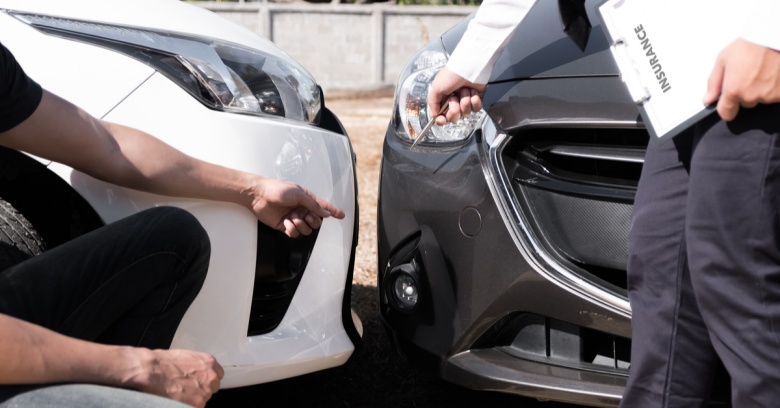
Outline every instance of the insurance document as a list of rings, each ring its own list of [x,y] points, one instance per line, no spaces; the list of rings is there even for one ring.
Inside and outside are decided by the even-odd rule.
[[[604,29],[612,43],[611,50],[629,92],[637,104],[652,139],[658,140],[671,138],[711,112],[715,108],[703,105],[702,100],[707,88],[707,82],[718,55],[723,48],[739,37],[752,6],[753,0],[605,0],[598,8]]]

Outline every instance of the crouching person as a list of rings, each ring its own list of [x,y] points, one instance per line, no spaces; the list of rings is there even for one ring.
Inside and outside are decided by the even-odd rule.
[[[193,351],[168,349],[180,321],[205,280],[210,254],[208,235],[195,218],[184,210],[163,207],[151,209],[115,222],[0,272],[0,407],[168,407],[189,405],[202,408],[217,389],[225,372],[211,355]],[[265,224],[290,236],[307,235],[320,226],[324,217],[344,218],[344,212],[294,183],[262,177],[197,160],[139,130],[99,120],[70,103],[46,91],[26,75],[11,53],[0,43],[0,145],[59,162],[98,179],[129,188],[164,195],[223,201],[243,205]]]

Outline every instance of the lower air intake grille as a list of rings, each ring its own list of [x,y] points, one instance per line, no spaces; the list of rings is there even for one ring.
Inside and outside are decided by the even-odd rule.
[[[302,236],[294,239],[261,223],[258,223],[258,237],[255,279],[248,329],[248,336],[258,335],[270,332],[279,325],[288,309],[305,269],[318,235],[319,229],[315,229],[310,236]]]
[[[585,370],[627,374],[630,363],[630,340],[628,339],[581,327],[572,324],[530,313],[518,313],[502,320],[496,336],[490,346],[516,357],[549,364]]]

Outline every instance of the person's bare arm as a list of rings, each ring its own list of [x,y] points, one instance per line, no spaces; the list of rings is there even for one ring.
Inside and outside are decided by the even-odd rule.
[[[29,118],[14,128],[0,135],[0,144],[65,164],[96,178],[126,187],[164,195],[207,199],[237,203],[251,209],[260,221],[291,236],[307,235],[320,226],[322,217],[344,218],[342,211],[293,183],[262,177],[201,161],[185,154],[154,137],[136,129],[95,119],[74,105],[45,91],[40,105]]]
[[[3,362],[0,366],[0,384],[92,383],[135,389],[169,398],[197,407],[203,407],[213,394],[218,391],[220,381],[224,374],[222,367],[208,354],[185,350],[152,350],[141,348],[103,345],[71,338],[30,323],[0,314],[0,353],[3,357]]]
[[[719,55],[708,82],[708,88],[702,102],[707,105],[717,102],[717,112],[724,121],[732,121],[737,115],[740,107],[751,108],[759,104],[780,103],[780,52],[776,50],[740,39],[738,39],[725,48]]]

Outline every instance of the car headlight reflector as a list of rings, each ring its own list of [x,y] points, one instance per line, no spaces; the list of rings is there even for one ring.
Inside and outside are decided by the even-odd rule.
[[[400,121],[396,128],[398,136],[403,140],[413,142],[431,118],[428,108],[427,99],[431,83],[436,75],[446,64],[448,57],[439,41],[434,41],[423,48],[412,58],[402,72],[396,92],[396,107]],[[449,122],[443,126],[436,125],[425,135],[420,144],[425,145],[443,145],[462,142],[467,139],[482,122],[486,116],[485,110],[479,110],[453,124]]]
[[[102,46],[125,54],[149,65],[165,75],[205,105],[213,109],[238,113],[280,116],[312,123],[317,123],[321,106],[320,89],[309,73],[297,63],[262,51],[215,39],[162,32],[152,30],[23,13],[10,12],[14,17],[46,33]]]

